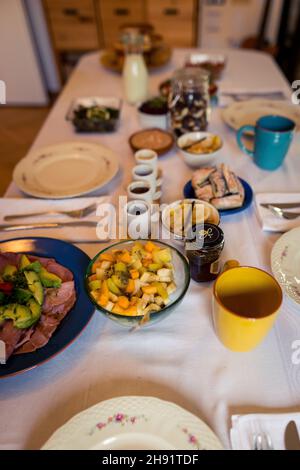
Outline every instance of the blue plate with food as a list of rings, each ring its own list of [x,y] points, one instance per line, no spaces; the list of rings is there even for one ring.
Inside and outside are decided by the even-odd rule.
[[[60,240],[39,237],[33,238],[29,237],[0,241],[0,358],[4,364],[0,362],[0,377],[16,374],[32,368],[48,360],[64,349],[80,334],[91,318],[95,310],[86,293],[84,287],[85,274],[90,261],[89,257],[85,253],[75,246]]]
[[[253,191],[250,185],[244,180],[236,176],[234,172],[225,164],[222,164],[217,166],[201,168],[194,172],[191,180],[186,183],[183,193],[186,199],[195,199],[203,200],[211,204],[218,209],[221,215],[231,215],[245,210],[251,205],[253,198]]]

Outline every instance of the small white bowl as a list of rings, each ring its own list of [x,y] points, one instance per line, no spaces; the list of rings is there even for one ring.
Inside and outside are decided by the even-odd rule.
[[[186,199],[182,199],[174,202],[166,206],[163,210],[161,215],[162,225],[162,240],[164,241],[171,240],[177,244],[182,246],[185,242],[185,239],[183,235],[170,230],[168,222],[170,218],[169,214],[171,210],[175,208],[182,203]],[[212,223],[216,225],[220,225],[220,215],[217,209],[211,204],[205,201],[200,200],[196,199],[188,199],[188,203],[192,203],[193,201],[197,204],[202,204],[206,207],[210,209],[210,215],[209,219],[205,220],[204,222]]]
[[[194,168],[198,168],[204,165],[210,164],[213,165],[216,159],[219,155],[222,149],[223,145],[222,138],[220,148],[214,152],[210,153],[195,154],[182,149],[187,146],[191,145],[195,142],[199,141],[203,138],[216,135],[215,133],[205,132],[196,131],[194,132],[186,133],[177,139],[177,146],[181,153],[186,164]]]
[[[142,112],[138,110],[139,121],[142,128],[159,128],[163,130],[167,130],[168,126],[168,113],[166,114],[154,115]]]

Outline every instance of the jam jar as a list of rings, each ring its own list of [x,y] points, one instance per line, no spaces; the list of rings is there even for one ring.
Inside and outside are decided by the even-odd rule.
[[[170,123],[173,131],[178,137],[185,133],[197,131],[204,131],[207,129],[210,112],[209,85],[209,73],[200,68],[186,67],[175,71],[171,81],[171,88],[168,99],[168,103],[170,114]]]
[[[185,245],[186,255],[189,260],[191,276],[194,281],[199,282],[208,282],[216,279],[220,271],[220,258],[224,245],[224,232],[216,225],[207,223],[198,225],[192,227],[188,234]]]

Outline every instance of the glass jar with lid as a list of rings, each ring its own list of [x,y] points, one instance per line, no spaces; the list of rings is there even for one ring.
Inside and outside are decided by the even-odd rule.
[[[171,81],[171,90],[169,96],[170,123],[174,132],[178,137],[187,132],[200,131],[205,131],[208,125],[210,114],[209,83],[209,73],[201,68],[186,67],[175,71]]]
[[[208,282],[216,279],[220,271],[220,258],[224,245],[224,234],[220,227],[213,224],[208,223],[206,224],[201,224],[192,227],[187,236],[186,244],[185,245],[186,255],[189,260],[191,276],[194,281],[199,282]]]

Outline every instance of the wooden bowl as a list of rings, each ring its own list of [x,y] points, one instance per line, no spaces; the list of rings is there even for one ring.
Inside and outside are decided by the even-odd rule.
[[[129,143],[133,151],[135,152],[142,149],[149,149],[155,151],[158,155],[162,155],[166,153],[173,147],[174,143],[174,138],[172,134],[159,128],[149,128],[136,132],[129,137]],[[161,140],[165,140],[160,144],[158,141],[160,135],[161,136]],[[151,141],[151,132],[153,136],[153,144]],[[146,135],[144,139],[142,139],[142,134]],[[154,140],[157,135],[156,142],[154,144]]]

